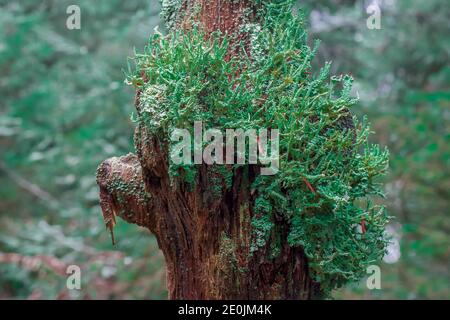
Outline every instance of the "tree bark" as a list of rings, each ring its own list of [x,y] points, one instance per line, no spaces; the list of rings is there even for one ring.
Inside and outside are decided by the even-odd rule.
[[[215,166],[200,165],[197,183],[193,190],[182,183],[173,183],[168,173],[168,149],[161,139],[148,133],[142,124],[136,128],[135,139],[137,154],[107,160],[99,166],[97,178],[100,189],[100,202],[107,227],[112,231],[116,215],[131,223],[146,227],[155,235],[166,262],[169,299],[311,299],[319,293],[319,287],[309,276],[307,259],[301,248],[291,248],[286,241],[288,226],[285,221],[279,221],[276,226],[278,239],[273,239],[264,247],[251,254],[253,205],[257,194],[252,194],[250,187],[258,172],[258,168],[251,166],[234,172],[232,187],[218,196],[213,190],[218,178],[224,187],[226,182],[215,172]],[[244,15],[257,10],[253,1],[188,0],[183,2],[181,8],[175,15],[175,28],[189,29],[195,20],[208,33],[219,30],[233,37],[242,26]],[[271,257],[270,242],[281,241],[281,251],[277,257]],[[235,44],[246,42],[241,32],[241,38],[233,40]],[[136,96],[136,106],[138,106],[140,91]]]

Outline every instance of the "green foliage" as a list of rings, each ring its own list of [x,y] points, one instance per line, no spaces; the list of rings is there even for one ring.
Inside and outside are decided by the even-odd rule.
[[[366,27],[367,15],[362,1],[327,1],[305,0],[300,3],[310,12],[311,32],[313,37],[318,37],[323,41],[316,58],[317,65],[333,59],[332,73],[350,72],[355,78],[355,90],[360,97],[358,114],[367,114],[376,132],[371,138],[382,145],[387,145],[391,154],[389,174],[386,178],[386,203],[388,212],[396,217],[387,230],[399,241],[399,247],[392,249],[397,258],[382,264],[382,290],[368,291],[363,280],[358,286],[358,291],[343,290],[335,296],[350,298],[360,297],[363,292],[366,298],[400,299],[448,299],[450,295],[449,287],[450,271],[448,264],[450,257],[450,216],[449,212],[450,186],[449,172],[450,162],[449,112],[450,100],[449,96],[450,70],[448,62],[450,57],[450,42],[448,38],[448,26],[449,8],[446,2],[441,0],[419,1],[421,0],[381,2],[381,30],[371,30]]]
[[[274,230],[274,216],[278,215],[291,225],[288,241],[291,246],[301,246],[310,260],[310,267],[314,278],[322,283],[323,290],[327,292],[348,282],[361,278],[368,265],[377,261],[384,255],[386,243],[384,229],[388,219],[383,207],[373,204],[369,197],[382,195],[382,190],[375,180],[387,170],[388,152],[368,143],[369,128],[366,121],[360,122],[347,110],[358,101],[350,95],[352,80],[350,76],[329,77],[329,63],[315,76],[310,75],[311,65],[317,46],[312,51],[309,47],[301,13],[295,17],[291,12],[292,2],[286,0],[280,4],[269,3],[259,11],[263,23],[249,25],[248,30],[259,30],[251,35],[251,45],[248,52],[242,52],[228,60],[229,39],[220,40],[220,34],[213,34],[210,41],[196,28],[189,32],[173,30],[166,36],[155,32],[143,54],[136,54],[136,70],[128,76],[128,82],[143,90],[139,121],[168,145],[170,133],[178,127],[192,131],[194,121],[204,121],[206,128],[231,129],[250,129],[271,128],[280,130],[280,172],[274,176],[258,176],[253,187],[259,194],[255,206],[253,251],[264,246]],[[172,172],[182,177],[184,172],[195,172],[197,167],[184,165],[182,172],[177,166]],[[363,220],[368,228],[362,232],[357,228]]]

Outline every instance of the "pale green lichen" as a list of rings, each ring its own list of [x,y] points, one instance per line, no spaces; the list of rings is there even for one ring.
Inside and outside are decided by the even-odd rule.
[[[142,116],[146,119],[148,123],[151,128],[161,127],[165,125],[163,122],[165,118],[167,118],[166,112],[166,108],[164,107],[165,93],[166,87],[163,85],[149,85],[144,88],[140,94],[139,105],[138,107]]]
[[[180,9],[182,4],[182,0],[160,0],[161,5],[162,7],[161,12],[161,16],[163,20],[165,22],[168,29],[172,29],[175,26],[176,22],[177,13],[178,13]]]
[[[256,197],[253,209],[251,252],[263,249],[271,239],[277,243],[270,250],[273,257],[280,251],[280,243],[287,241],[290,246],[303,248],[308,258],[312,277],[321,283],[321,288],[327,292],[348,282],[357,280],[363,276],[367,266],[380,259],[384,254],[387,241],[384,236],[384,227],[388,220],[385,210],[371,201],[372,197],[382,195],[382,189],[376,180],[387,170],[388,152],[368,143],[370,130],[366,119],[360,121],[348,111],[358,100],[350,95],[352,80],[350,76],[329,77],[330,64],[326,64],[315,77],[311,73],[311,63],[318,45],[311,49],[307,44],[307,36],[301,14],[294,16],[292,12],[293,1],[267,2],[260,8],[258,24],[248,24],[246,29],[250,34],[250,54],[242,48],[232,60],[227,59],[229,40],[219,41],[219,34],[212,34],[208,39],[197,27],[188,32],[172,30],[166,37],[155,32],[145,53],[136,57],[137,71],[129,76],[129,82],[138,85],[144,91],[143,113],[139,121],[150,131],[156,133],[164,143],[170,143],[168,137],[174,128],[183,128],[192,131],[194,121],[203,121],[207,128],[230,129],[239,128],[243,129],[276,128],[280,130],[280,172],[274,176],[258,176],[251,187]],[[171,166],[171,175],[191,184],[195,184],[198,167],[194,165]],[[223,192],[224,178],[229,189],[233,178],[223,170],[223,179],[217,179],[217,192]],[[281,240],[277,224],[287,225],[290,230],[287,238]],[[362,221],[366,222],[363,233],[360,226]],[[234,165],[234,170],[248,165]],[[142,81],[142,72],[146,80]]]

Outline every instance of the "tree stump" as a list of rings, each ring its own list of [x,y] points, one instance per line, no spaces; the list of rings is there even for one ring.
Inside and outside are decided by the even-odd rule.
[[[230,189],[219,196],[213,194],[211,180],[214,174],[213,166],[201,165],[195,188],[190,191],[182,185],[172,186],[168,172],[168,151],[158,138],[147,132],[145,126],[139,125],[135,134],[136,154],[107,160],[99,167],[97,179],[100,187],[101,206],[107,227],[113,230],[116,215],[128,222],[148,228],[156,237],[165,258],[167,270],[167,284],[170,299],[312,299],[319,291],[319,285],[313,282],[308,271],[308,262],[301,248],[293,248],[286,243],[287,227],[280,225],[280,231],[282,240],[281,253],[275,259],[267,256],[269,245],[250,255],[250,244],[252,237],[252,227],[251,222],[255,197],[251,194],[250,187],[257,173],[257,168],[251,167],[234,172]],[[163,2],[166,17],[174,28],[189,30],[195,22],[208,34],[218,30],[224,34],[231,35],[232,48],[247,41],[241,31],[244,13],[248,18],[249,12],[256,12],[257,4],[253,1],[190,0],[171,3]],[[136,106],[139,106],[140,90],[136,96]],[[229,56],[234,54],[230,49]]]
[[[103,215],[107,226],[112,232],[117,215],[128,222],[148,228],[156,237],[166,260],[168,289],[170,299],[308,299],[324,297],[333,290],[365,276],[367,268],[384,255],[386,248],[385,226],[389,219],[384,207],[371,199],[383,195],[382,185],[376,181],[388,169],[388,151],[368,143],[369,125],[353,116],[349,108],[358,101],[351,94],[353,79],[349,76],[329,76],[330,65],[326,63],[317,76],[312,74],[310,65],[316,51],[308,46],[307,35],[301,15],[293,15],[294,1],[250,0],[233,1],[205,0],[163,0],[163,14],[171,31],[166,37],[155,31],[144,54],[136,56],[136,70],[127,80],[138,88],[135,101],[137,126],[134,139],[136,154],[107,160],[99,166],[97,178]],[[199,120],[208,128],[223,130],[261,130],[280,133],[280,141],[270,143],[270,158],[276,153],[279,172],[267,178],[263,167],[268,150],[260,136],[244,156],[240,148],[228,150],[228,141],[214,150],[227,151],[227,161],[207,161],[179,165],[173,159],[173,133],[179,129],[188,134],[194,132],[194,155],[197,149],[196,125]],[[250,149],[258,151],[259,159],[252,162]],[[232,157],[250,160],[244,164],[230,161]],[[192,152],[191,142],[184,150]]]

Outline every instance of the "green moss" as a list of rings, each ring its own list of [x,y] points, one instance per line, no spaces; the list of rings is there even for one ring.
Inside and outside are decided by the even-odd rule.
[[[316,76],[311,74],[311,63],[318,45],[311,49],[307,44],[307,36],[301,14],[292,15],[292,1],[264,2],[259,12],[261,22],[247,25],[242,32],[249,32],[251,41],[248,52],[243,51],[246,46],[240,46],[241,50],[235,58],[227,60],[228,40],[219,41],[219,34],[212,34],[209,40],[196,28],[188,32],[171,31],[167,36],[157,33],[152,36],[144,53],[136,56],[136,72],[129,76],[129,82],[143,88],[141,123],[168,144],[169,133],[175,128],[185,128],[192,132],[194,121],[202,120],[208,128],[230,129],[239,128],[245,129],[276,128],[280,130],[280,172],[274,176],[258,176],[252,187],[257,196],[254,206],[252,252],[264,247],[269,239],[288,241],[289,245],[303,247],[309,259],[312,277],[321,282],[324,292],[361,278],[367,266],[382,258],[385,248],[384,227],[389,220],[383,208],[372,204],[372,197],[382,195],[381,187],[376,180],[387,170],[388,152],[368,143],[370,129],[366,120],[360,121],[348,111],[358,100],[351,96],[352,77],[347,76],[329,77],[330,64],[325,65]],[[197,165],[171,166],[171,174],[193,185],[196,181]],[[275,221],[280,221],[290,227],[288,239],[280,239]],[[231,187],[232,173],[223,171],[227,189]],[[358,227],[364,218],[368,230],[363,234]],[[280,246],[274,245],[272,252],[276,255]],[[216,186],[223,185],[219,178]],[[146,82],[140,77],[145,74]]]

